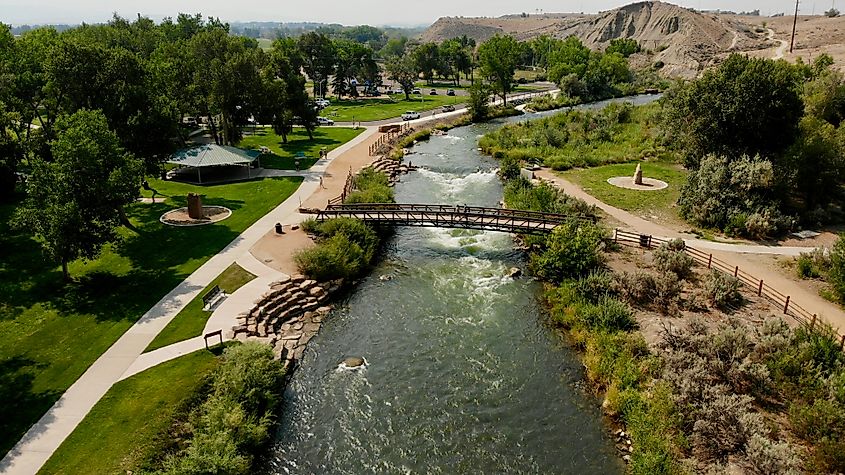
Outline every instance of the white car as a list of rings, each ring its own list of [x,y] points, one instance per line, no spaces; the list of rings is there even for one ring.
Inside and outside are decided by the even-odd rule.
[[[323,125],[330,126],[334,125],[334,121],[325,117],[319,116],[321,117],[317,117],[317,121],[319,125]]]
[[[406,113],[402,114],[402,120],[407,121],[417,119],[421,118],[420,113],[413,111],[407,111]]]
[[[315,104],[320,107],[323,108],[327,107],[331,105],[330,101],[326,99],[317,99],[319,100],[315,101]]]

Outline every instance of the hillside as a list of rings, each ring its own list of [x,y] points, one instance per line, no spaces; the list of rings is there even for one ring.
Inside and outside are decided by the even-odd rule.
[[[514,16],[495,18],[441,18],[421,35],[422,41],[440,41],[465,34],[481,42],[498,33],[511,35],[520,40],[527,40],[543,34],[558,38],[575,35],[592,48],[603,49],[610,40],[617,38],[634,38],[645,48],[654,51],[653,61],[662,61],[665,65],[664,74],[679,77],[694,77],[724,54],[733,50],[744,51],[765,48],[769,43],[742,22],[727,16],[700,13],[668,3],[652,1],[636,3],[594,15],[572,14],[550,14],[524,17]]]

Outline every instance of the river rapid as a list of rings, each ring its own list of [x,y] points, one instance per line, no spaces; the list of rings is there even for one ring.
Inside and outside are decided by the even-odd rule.
[[[529,278],[512,279],[506,275],[511,267],[525,268],[524,254],[514,249],[512,237],[504,233],[424,228],[401,228],[388,240],[381,262],[325,321],[287,387],[276,439],[262,472],[287,474],[440,473],[536,473],[609,474],[625,472],[602,418],[598,400],[582,388],[583,370],[577,355],[548,324],[548,317],[540,302],[542,286]],[[547,112],[458,128],[416,146],[406,160],[422,169],[404,176],[396,188],[396,202],[498,206],[504,190],[496,176],[497,163],[476,150],[478,137],[505,123],[551,115]],[[350,355],[366,358],[365,368],[346,370],[338,364]],[[637,97],[635,104],[651,100]],[[602,107],[602,102],[584,107]]]

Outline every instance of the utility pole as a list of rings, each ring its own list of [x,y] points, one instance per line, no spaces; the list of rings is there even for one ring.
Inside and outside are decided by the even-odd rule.
[[[792,35],[791,40],[789,53],[793,53],[794,47],[796,30],[797,26],[797,21],[799,8],[799,4],[800,0],[796,0],[795,14],[794,18]]]

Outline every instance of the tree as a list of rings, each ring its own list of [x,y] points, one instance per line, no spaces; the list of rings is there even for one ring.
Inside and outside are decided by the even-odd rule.
[[[441,44],[440,49],[443,62],[445,66],[444,74],[448,72],[452,77],[456,86],[460,85],[460,74],[466,72],[471,68],[472,58],[471,53],[468,48],[462,45],[459,37],[454,39],[445,41]]]
[[[410,95],[413,90],[416,81],[418,77],[418,72],[413,58],[409,55],[403,55],[394,57],[387,61],[386,69],[389,79],[395,81],[401,85],[406,97],[406,100],[410,100]]]
[[[639,44],[636,40],[629,38],[617,38],[611,40],[605,51],[606,54],[614,53],[618,53],[627,58],[633,54],[641,52],[641,48]]]
[[[557,47],[550,53],[547,61],[548,75],[548,79],[553,82],[558,83],[564,78],[574,73],[580,80],[586,74],[588,65],[592,54],[591,50],[584,45],[576,36],[571,36],[562,42],[550,44]]]
[[[787,151],[781,167],[783,187],[786,193],[792,193],[801,200],[800,207],[808,211],[812,211],[819,207],[838,200],[841,196],[840,188],[845,172],[845,129],[840,128],[838,133],[834,126],[816,117],[809,116],[802,119],[799,125],[799,133],[795,142]]]
[[[325,97],[329,77],[334,74],[336,61],[336,53],[333,42],[327,36],[315,32],[311,32],[301,36],[298,42],[304,61],[303,66],[306,73],[313,82],[313,92],[315,96]]]
[[[469,97],[468,108],[474,122],[475,121],[484,121],[488,116],[489,112],[490,88],[486,85],[479,81],[470,86],[469,91]]]
[[[416,47],[412,52],[412,54],[417,70],[430,85],[433,81],[435,72],[443,69],[441,54],[439,47],[436,43],[430,42]]]
[[[139,194],[139,185],[143,176],[143,163],[124,150],[117,135],[109,129],[105,116],[99,111],[80,110],[57,123],[58,139],[51,144],[53,158],[51,162],[38,158],[33,160],[33,172],[27,184],[27,199],[17,211],[14,222],[18,228],[30,230],[50,256],[61,264],[64,278],[69,280],[68,263],[78,258],[94,259],[99,254],[103,246],[118,239],[117,228],[121,223],[121,212],[123,207],[135,201]]]
[[[801,78],[796,68],[787,62],[750,58],[734,53],[716,69],[706,72],[701,79],[688,83],[669,94],[666,112],[666,123],[684,154],[686,164],[691,168],[697,168],[700,158],[711,153],[732,158],[758,155],[771,158],[782,153],[794,140],[798,131],[798,124],[804,110],[799,93]]]
[[[404,37],[398,38],[393,38],[389,39],[383,48],[379,52],[382,57],[386,59],[390,59],[390,58],[404,55],[406,51],[406,46],[408,42],[408,38]]]
[[[511,92],[514,82],[514,76],[519,57],[520,48],[518,43],[513,37],[496,35],[481,45],[478,52],[482,74],[490,80],[493,86],[493,90],[501,96],[506,106],[507,103],[507,94]]]

